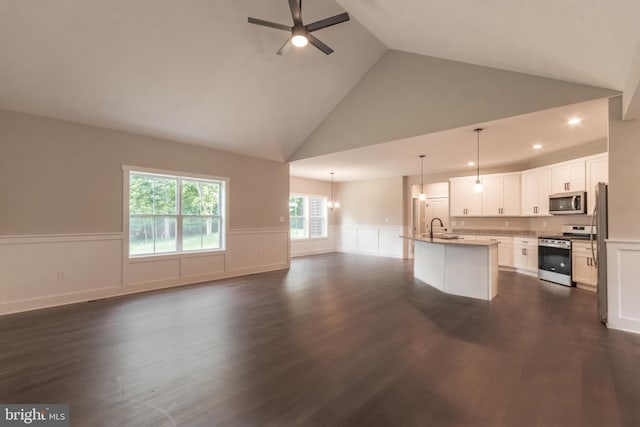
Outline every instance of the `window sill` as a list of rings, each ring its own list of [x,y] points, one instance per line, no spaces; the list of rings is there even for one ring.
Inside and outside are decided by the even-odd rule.
[[[131,255],[127,258],[129,263],[143,263],[158,260],[163,260],[187,258],[195,258],[213,255],[222,255],[226,254],[226,249],[215,249],[213,250],[187,251],[183,252],[176,252],[159,254]]]
[[[290,238],[291,241],[313,241],[324,240],[328,240],[328,236],[323,236],[325,237],[315,237],[297,238]]]

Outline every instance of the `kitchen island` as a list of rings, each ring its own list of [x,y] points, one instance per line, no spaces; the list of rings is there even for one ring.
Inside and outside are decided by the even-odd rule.
[[[447,239],[399,236],[414,241],[414,276],[429,285],[443,292],[451,294],[486,300],[492,300],[497,294],[498,268],[498,241],[491,241]]]

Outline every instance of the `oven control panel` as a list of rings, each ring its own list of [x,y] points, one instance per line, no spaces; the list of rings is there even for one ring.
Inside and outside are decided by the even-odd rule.
[[[541,238],[538,242],[538,246],[549,247],[559,248],[564,249],[571,249],[571,241],[569,240],[563,239],[559,239]]]

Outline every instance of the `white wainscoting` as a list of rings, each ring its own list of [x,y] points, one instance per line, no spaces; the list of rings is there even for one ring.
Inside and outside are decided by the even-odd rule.
[[[619,329],[637,333],[640,333],[640,241],[607,241],[607,264],[608,298],[608,326],[615,329]]]
[[[291,257],[295,257],[312,255],[335,252],[336,248],[336,241],[337,227],[333,226],[329,226],[328,231],[328,236],[325,238],[299,239],[292,239],[290,243],[291,247]]]
[[[377,226],[370,226],[343,226],[338,229],[337,244],[336,251],[341,252],[354,253],[397,258],[403,258],[403,240],[399,237],[403,232],[403,227]]]
[[[0,314],[4,314],[121,295],[143,291],[288,268],[290,264],[289,251],[289,228],[230,230],[227,236],[227,250],[223,252],[207,252],[153,257],[129,258],[123,255],[123,235],[119,233],[31,236],[12,236],[0,237]]]
[[[0,237],[0,314],[105,297],[119,292],[122,286],[122,233],[103,234],[19,236]]]

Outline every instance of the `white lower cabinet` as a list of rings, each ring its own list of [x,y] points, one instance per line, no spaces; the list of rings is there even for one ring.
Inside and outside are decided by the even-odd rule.
[[[513,246],[513,237],[498,237],[497,239],[499,243],[498,254],[498,262],[500,266],[514,267],[514,261],[513,257],[514,253]]]
[[[577,287],[592,291],[596,291],[597,285],[597,270],[591,248],[590,242],[574,242],[572,244],[572,281],[576,282]]]
[[[513,237],[507,236],[487,236],[469,235],[460,236],[461,239],[473,240],[490,241],[498,241],[498,265],[500,266],[513,267]]]
[[[514,237],[514,267],[517,269],[528,273],[537,275],[538,269],[538,241],[534,238],[530,238]]]

